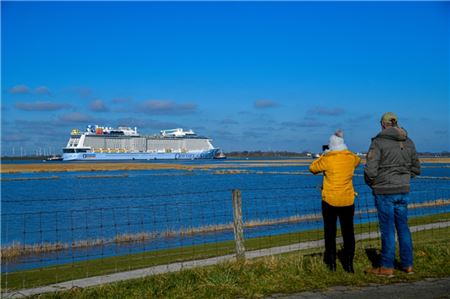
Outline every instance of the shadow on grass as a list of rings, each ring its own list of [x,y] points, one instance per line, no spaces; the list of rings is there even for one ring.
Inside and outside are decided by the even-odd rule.
[[[365,252],[368,258],[371,263],[373,268],[376,268],[381,267],[381,253],[379,249],[375,248],[367,248],[366,247]],[[394,261],[394,269],[401,270],[402,268],[401,262],[396,258]]]
[[[312,253],[305,254],[302,256],[307,257],[319,257],[323,258],[323,252],[314,252]]]
[[[366,247],[365,252],[368,258],[371,263],[373,268],[377,268],[380,267],[381,257],[381,255],[378,249],[374,248],[367,248]]]

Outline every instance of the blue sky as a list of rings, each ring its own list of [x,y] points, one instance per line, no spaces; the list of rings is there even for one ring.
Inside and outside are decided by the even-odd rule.
[[[379,131],[379,119],[383,112],[394,111],[420,151],[449,151],[449,54],[450,4],[445,2],[100,2],[9,2],[1,1],[2,26],[1,137],[3,154],[17,153],[21,147],[24,152],[34,153],[37,148],[59,150],[66,144],[71,128],[84,129],[88,124],[137,126],[141,134],[150,134],[176,127],[193,128],[198,134],[212,137],[215,145],[227,152],[237,150],[258,150],[319,151],[337,127],[344,129],[346,142],[353,151],[366,151],[373,136]]]

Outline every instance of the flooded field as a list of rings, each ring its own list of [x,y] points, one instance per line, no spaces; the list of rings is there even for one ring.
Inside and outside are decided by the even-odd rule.
[[[150,250],[156,250],[233,240],[232,228],[231,189],[242,190],[243,211],[246,238],[265,236],[317,228],[321,228],[320,205],[321,200],[320,191],[322,177],[309,174],[308,167],[312,159],[280,159],[250,160],[242,159],[221,161],[192,161],[181,163],[94,163],[8,164],[2,165],[2,250],[4,255],[8,249],[11,257],[1,271],[11,271]],[[423,163],[422,175],[412,181],[410,214],[414,216],[450,211],[449,194],[450,160],[427,161]],[[354,179],[355,190],[359,194],[355,201],[357,210],[356,223],[376,221],[372,196],[362,177],[363,165],[357,169]]]

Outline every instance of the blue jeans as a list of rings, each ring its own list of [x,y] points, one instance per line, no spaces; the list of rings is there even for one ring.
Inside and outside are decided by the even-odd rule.
[[[379,223],[382,243],[381,258],[381,267],[393,269],[396,250],[395,233],[395,229],[397,232],[400,251],[400,256],[401,266],[405,268],[413,265],[413,252],[411,234],[408,225],[407,204],[409,200],[409,193],[400,193],[402,194],[375,195],[375,202],[378,212]]]

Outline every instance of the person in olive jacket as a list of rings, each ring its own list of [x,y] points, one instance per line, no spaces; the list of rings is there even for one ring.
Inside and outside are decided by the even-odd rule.
[[[395,245],[395,230],[397,230],[400,250],[400,258],[402,270],[409,274],[413,274],[413,252],[411,234],[408,226],[407,205],[409,200],[410,184],[410,178],[420,174],[420,164],[413,141],[409,139],[405,130],[398,125],[398,118],[393,112],[386,112],[381,119],[382,130],[377,136],[373,138],[367,155],[367,160],[364,171],[365,181],[372,189],[378,214],[382,246],[380,267],[368,269],[366,273],[382,276],[392,277],[394,272]]]
[[[324,262],[330,270],[336,271],[336,226],[337,218],[339,218],[344,244],[344,253],[342,263],[344,270],[354,274],[353,261],[355,249],[354,224],[353,226],[355,192],[353,186],[352,179],[355,168],[359,165],[361,159],[356,155],[348,150],[344,142],[342,130],[338,130],[335,134],[330,137],[328,150],[310,165],[309,169],[313,174],[324,173],[322,192],[322,212],[324,224],[324,233],[325,245]]]

